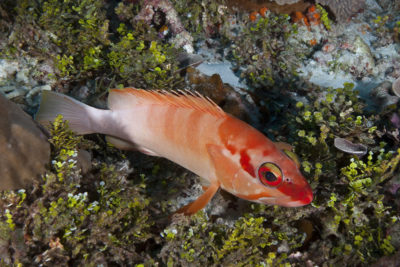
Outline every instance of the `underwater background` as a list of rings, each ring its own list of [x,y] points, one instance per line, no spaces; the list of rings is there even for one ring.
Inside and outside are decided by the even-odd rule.
[[[187,1],[173,0],[35,0],[0,0],[0,191],[0,266],[342,266],[400,266],[400,176],[399,171],[400,83],[400,1],[391,0],[318,0],[314,1],[208,0]],[[294,208],[262,205],[242,200],[221,190],[205,209],[192,216],[173,215],[174,211],[197,198],[202,192],[200,177],[165,159],[116,149],[100,135],[76,136],[60,116],[46,132],[31,120],[38,108],[42,90],[49,90],[64,93],[93,106],[105,109],[108,89],[126,87],[169,90],[194,90],[211,99],[227,112],[247,122],[273,140],[291,144],[301,160],[301,170],[313,189],[314,199],[310,205]]]

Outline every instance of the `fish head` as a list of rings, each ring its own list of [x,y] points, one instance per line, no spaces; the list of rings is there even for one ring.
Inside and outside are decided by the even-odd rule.
[[[310,204],[313,199],[312,189],[303,175],[300,170],[300,164],[295,154],[290,151],[282,151],[277,148],[269,149],[267,153],[261,149],[254,149],[242,150],[239,162],[240,166],[235,174],[231,184],[233,193],[242,198],[258,203],[276,205],[288,207],[298,207]]]
[[[300,163],[295,154],[289,150],[292,148],[288,145],[284,146],[273,142],[261,133],[252,127],[236,119],[232,118],[223,123],[219,128],[219,135],[223,145],[219,153],[217,149],[208,150],[214,162],[216,173],[223,189],[241,198],[258,203],[277,205],[288,207],[297,207],[310,204],[313,198],[312,189],[303,175],[300,170]]]
[[[264,137],[263,141],[260,145],[249,147],[244,146],[233,149],[225,148],[217,148],[209,147],[209,152],[213,160],[216,171],[216,175],[220,181],[222,188],[227,191],[241,198],[258,203],[277,205],[288,207],[297,207],[310,204],[313,198],[312,189],[300,171],[300,164],[295,154],[291,151],[281,150],[271,141]]]

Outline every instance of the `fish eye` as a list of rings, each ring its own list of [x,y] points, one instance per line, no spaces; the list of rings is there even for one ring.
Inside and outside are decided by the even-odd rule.
[[[284,149],[283,152],[292,160],[293,160],[297,167],[300,168],[300,161],[296,154],[293,152],[289,150]]]
[[[274,163],[266,162],[261,165],[258,170],[258,176],[262,184],[266,185],[267,186],[275,187],[279,185],[282,181],[282,172],[279,167],[275,164]]]

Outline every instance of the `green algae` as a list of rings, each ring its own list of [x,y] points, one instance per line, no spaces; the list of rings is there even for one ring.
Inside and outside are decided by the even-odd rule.
[[[284,83],[289,84],[297,78],[296,70],[298,66],[299,59],[303,59],[313,51],[311,45],[304,45],[300,43],[293,45],[295,39],[298,32],[298,25],[290,23],[290,15],[285,15],[275,14],[271,12],[267,12],[265,17],[261,17],[253,22],[247,22],[243,24],[243,30],[234,36],[229,36],[232,42],[229,55],[233,62],[235,70],[241,70],[241,76],[251,88],[261,88],[264,90],[271,90],[275,87],[279,87]]]
[[[321,227],[321,243],[327,242],[331,246],[327,256],[334,261],[343,261],[354,265],[367,263],[394,252],[394,246],[390,243],[391,237],[387,232],[397,221],[394,210],[384,194],[384,183],[392,178],[400,160],[399,151],[391,151],[387,144],[377,136],[377,130],[380,120],[379,116],[365,117],[363,109],[365,105],[357,96],[359,92],[352,90],[353,84],[345,84],[344,88],[328,90],[322,94],[317,88],[310,97],[311,101],[307,104],[299,103],[295,106],[301,111],[294,119],[297,136],[296,152],[302,157],[304,170],[311,179],[311,184],[316,194],[312,205],[321,210],[318,223]],[[368,145],[370,150],[368,156],[360,158],[344,154],[333,146],[333,140],[337,136]],[[315,149],[308,149],[311,145]]]
[[[199,212],[189,220],[185,219],[178,219],[165,229],[161,235],[167,242],[160,254],[164,261],[171,265],[189,265],[192,263],[210,265],[214,266],[235,264],[239,266],[278,266],[285,263],[287,259],[287,253],[276,253],[276,247],[286,242],[290,239],[285,233],[274,230],[266,226],[269,224],[265,217],[261,216],[260,217],[247,215],[236,220],[233,225],[229,226],[223,223],[211,223],[207,218],[203,212]],[[299,247],[299,243],[292,241],[291,249]],[[297,234],[297,241],[301,240],[301,234]]]
[[[320,19],[322,23],[327,30],[329,30],[331,29],[331,25],[332,23],[330,19],[329,20],[329,15],[328,13],[321,5],[317,4],[316,7],[320,13],[321,15],[321,19]]]
[[[20,0],[10,6],[5,6],[4,9],[14,7],[13,11],[19,24],[31,24],[32,30],[37,34],[39,41],[27,44],[28,50],[18,48],[29,38],[28,33],[23,29],[16,31],[7,48],[1,53],[9,55],[25,53],[42,55],[44,60],[52,59],[56,74],[58,79],[83,80],[94,77],[111,80],[115,83],[109,86],[116,86],[117,84],[134,85],[139,88],[153,88],[166,89],[178,86],[182,81],[178,71],[178,64],[176,57],[180,50],[166,43],[159,38],[155,29],[144,23],[124,22],[127,18],[136,16],[138,9],[130,5],[130,9],[124,9],[125,15],[118,28],[110,27],[110,21],[107,15],[107,1],[82,0],[76,1],[42,0],[38,1],[24,1]],[[114,10],[116,16],[121,14],[121,7],[119,6]],[[113,18],[113,25],[119,22]],[[108,88],[99,88],[104,91]]]
[[[74,135],[68,128],[68,123],[57,117],[50,130],[53,135],[50,139],[52,145],[52,168],[43,176],[43,182],[39,188],[35,188],[35,197],[27,202],[25,192],[18,193],[8,192],[3,193],[3,199],[10,207],[1,218],[1,232],[4,239],[12,243],[14,232],[24,229],[26,243],[23,255],[18,251],[4,260],[24,263],[24,265],[33,262],[37,249],[42,253],[38,262],[55,263],[62,259],[67,259],[70,263],[91,264],[105,259],[116,264],[127,264],[136,263],[144,259],[135,249],[150,237],[149,230],[152,224],[147,209],[150,200],[143,194],[144,184],[140,181],[133,186],[125,178],[130,173],[111,164],[93,162],[92,172],[83,175],[77,163],[78,149],[91,147],[92,143]],[[29,210],[36,211],[30,215]],[[88,182],[93,181],[93,185]]]
[[[117,30],[120,38],[118,42],[113,43],[107,56],[110,67],[113,71],[118,76],[117,80],[121,83],[129,85],[134,83],[137,88],[160,89],[164,89],[177,88],[182,81],[178,72],[178,62],[174,61],[179,50],[172,45],[159,42],[155,31],[146,24],[139,22],[133,25],[133,30],[129,30],[127,25],[123,23],[120,24]]]
[[[288,72],[293,74],[295,65],[291,64],[288,55],[289,50],[288,37],[295,32],[295,28],[289,23],[290,17],[287,15],[276,15],[268,12],[265,18],[261,17],[256,21],[249,24],[234,41],[231,52],[237,69],[241,66],[248,66],[242,75],[247,81],[251,87],[270,86],[274,85],[276,81],[283,78],[282,73]]]

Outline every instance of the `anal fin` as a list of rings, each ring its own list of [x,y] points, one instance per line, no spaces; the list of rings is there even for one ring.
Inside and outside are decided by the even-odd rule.
[[[133,143],[116,137],[107,135],[106,137],[106,141],[110,143],[119,149],[124,150],[136,150],[137,148],[137,146]]]
[[[147,155],[154,156],[159,156],[159,155],[151,150],[144,147],[139,146],[129,141],[112,136],[106,136],[106,140],[113,145],[119,149],[124,150],[137,150]]]

